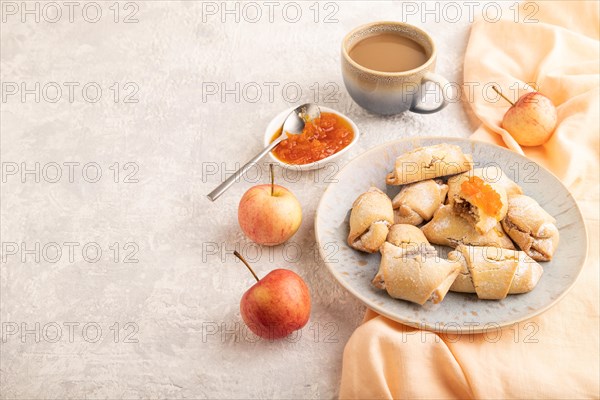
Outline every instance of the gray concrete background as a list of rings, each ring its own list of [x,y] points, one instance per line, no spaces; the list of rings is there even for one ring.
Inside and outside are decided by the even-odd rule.
[[[319,259],[312,224],[318,201],[332,175],[354,156],[376,145],[397,138],[432,135],[466,137],[477,125],[463,98],[435,115],[408,114],[383,118],[363,111],[350,100],[341,81],[339,51],[342,37],[355,26],[378,19],[413,22],[430,32],[439,47],[438,72],[460,85],[462,78],[462,62],[469,31],[469,8],[458,4],[459,17],[442,3],[428,3],[429,15],[421,2],[369,2],[227,3],[228,13],[221,2],[146,1],[77,3],[69,17],[69,6],[58,2],[61,15],[45,3],[2,2],[1,47],[1,109],[2,213],[1,314],[2,327],[0,397],[7,398],[332,398],[337,396],[344,344],[363,317],[364,307],[337,284]],[[291,105],[313,100],[348,114],[363,132],[359,143],[337,164],[317,172],[285,174],[278,169],[278,182],[293,191],[303,206],[303,225],[288,244],[269,249],[255,246],[239,231],[236,205],[244,192],[254,184],[267,182],[266,167],[247,176],[213,204],[204,197],[226,176],[261,149],[265,127],[273,116]],[[314,305],[309,325],[287,340],[272,343],[258,340],[242,324],[238,301],[254,280],[231,253],[236,248],[252,261],[259,276],[274,268],[291,268],[309,284]],[[483,5],[477,2],[473,15],[481,16]],[[34,14],[23,12],[24,3]]]

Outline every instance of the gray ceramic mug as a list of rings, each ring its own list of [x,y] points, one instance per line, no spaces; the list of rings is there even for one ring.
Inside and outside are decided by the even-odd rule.
[[[362,107],[371,112],[384,115],[391,115],[409,111],[425,114],[434,113],[444,108],[448,103],[446,91],[449,87],[448,81],[440,75],[434,73],[437,53],[435,45],[431,37],[424,31],[414,26],[398,22],[374,22],[359,27],[347,34],[342,43],[342,55],[341,59],[343,80],[347,90],[354,101]],[[382,33],[393,33],[401,35],[413,40],[422,46],[426,53],[427,61],[419,67],[404,72],[385,72],[369,69],[359,64],[349,57],[349,53],[355,44],[364,39]],[[426,82],[432,82],[436,84],[443,99],[435,108],[426,108],[421,101],[421,95]]]

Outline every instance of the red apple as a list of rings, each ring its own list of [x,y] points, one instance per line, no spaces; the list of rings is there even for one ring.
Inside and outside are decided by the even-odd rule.
[[[271,165],[271,184],[265,184],[252,187],[244,194],[240,201],[238,211],[238,222],[245,235],[258,244],[272,246],[285,242],[295,234],[299,228],[302,220],[302,212],[300,204],[296,198],[289,190],[273,183],[273,174]]]
[[[548,141],[555,129],[557,122],[557,112],[555,106],[549,98],[538,92],[531,92],[525,94],[519,98],[517,102],[513,104],[509,99],[503,96],[512,105],[505,114],[502,121],[502,127],[509,132],[520,145],[527,146],[536,146],[541,145]]]
[[[239,253],[234,252],[253,274],[257,282],[243,294],[240,304],[240,309],[243,320],[250,330],[260,337],[271,340],[285,337],[294,331],[302,328],[309,321],[311,306],[309,291],[307,286],[300,276],[290,270],[284,269],[275,269],[260,280],[252,269]]]

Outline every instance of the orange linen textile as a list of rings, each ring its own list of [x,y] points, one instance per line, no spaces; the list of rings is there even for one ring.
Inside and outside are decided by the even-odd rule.
[[[509,105],[502,100],[491,102],[485,99],[496,99],[491,89],[484,95],[479,89],[469,103],[483,124],[474,135],[474,139],[491,141],[523,153],[553,171],[575,195],[585,219],[589,237],[589,250],[585,266],[576,284],[564,299],[540,316],[504,329],[483,334],[444,335],[414,329],[392,321],[369,310],[362,325],[355,331],[345,347],[340,398],[425,398],[429,399],[450,398],[550,398],[555,399],[596,398],[600,397],[599,376],[599,251],[599,108],[599,2],[538,2],[537,23],[515,23],[512,19],[489,23],[478,19],[473,25],[465,57],[464,82],[495,83],[509,97],[523,94],[509,91],[511,85],[535,82],[540,91],[552,99],[558,110],[559,125],[551,139],[544,146],[521,148],[500,126],[502,117]],[[569,238],[561,238],[561,246],[569,246]]]

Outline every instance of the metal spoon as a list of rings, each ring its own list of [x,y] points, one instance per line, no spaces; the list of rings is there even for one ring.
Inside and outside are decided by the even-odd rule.
[[[278,145],[282,141],[287,138],[286,133],[296,135],[302,133],[305,123],[320,116],[320,109],[316,104],[308,103],[300,106],[293,110],[286,119],[282,127],[280,136],[272,142],[263,150],[212,191],[207,196],[211,201],[215,201],[219,197],[237,180],[250,168]]]

